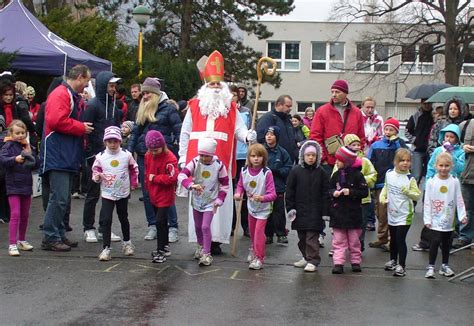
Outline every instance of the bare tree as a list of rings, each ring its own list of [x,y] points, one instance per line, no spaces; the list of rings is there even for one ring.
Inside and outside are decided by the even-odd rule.
[[[433,66],[433,59],[435,55],[443,55],[445,64],[443,71],[446,84],[458,85],[461,72],[465,61],[474,59],[474,49],[470,48],[474,36],[472,23],[474,18],[470,6],[470,0],[420,0],[416,1],[386,0],[341,0],[334,6],[335,20],[345,20],[349,24],[362,21],[379,23],[375,29],[361,35],[361,39],[371,43],[385,44],[391,48],[386,58],[382,58],[375,53],[376,61],[372,60],[365,65],[379,65],[390,58],[397,58],[400,64],[392,65],[392,73],[402,68],[408,75],[411,71],[428,72]],[[371,51],[376,51],[373,46]],[[411,66],[404,63],[410,62]]]

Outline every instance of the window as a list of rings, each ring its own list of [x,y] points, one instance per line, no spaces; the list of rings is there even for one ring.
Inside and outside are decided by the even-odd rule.
[[[429,44],[423,44],[421,45],[416,45],[402,46],[402,57],[401,72],[406,74],[410,73],[431,74],[433,73],[433,46]]]
[[[267,47],[267,52],[268,56],[274,59],[277,63],[277,68],[281,70],[285,70],[296,71],[300,69],[300,43],[296,42],[268,42]]]
[[[466,54],[464,60],[462,71],[463,74],[474,74],[474,48],[470,48],[468,52]]]
[[[360,72],[389,72],[389,62],[388,64],[389,51],[388,46],[383,44],[359,43],[358,42],[356,52],[357,50],[356,57],[357,61],[356,64],[356,70]]]
[[[311,70],[314,71],[339,71],[344,69],[344,43],[336,42],[313,42],[312,45]]]

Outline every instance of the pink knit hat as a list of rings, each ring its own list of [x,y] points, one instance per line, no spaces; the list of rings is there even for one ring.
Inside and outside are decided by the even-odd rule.
[[[349,93],[349,89],[347,81],[343,80],[336,80],[331,87],[331,89],[337,89],[347,94]]]
[[[307,146],[306,146],[304,150],[304,154],[313,153],[313,154],[317,154],[317,150],[315,146],[309,145]]]
[[[358,157],[356,152],[355,152],[348,148],[344,146],[340,148],[336,151],[335,157],[336,159],[344,163],[345,167],[349,167],[353,165]]]
[[[155,130],[152,130],[148,131],[145,137],[145,144],[148,149],[156,149],[160,148],[165,147],[165,141],[163,136],[160,131]]]
[[[162,94],[161,93],[161,84],[158,78],[149,77],[145,79],[145,80],[141,86],[141,92],[147,92],[154,93],[158,95]]]
[[[198,154],[201,155],[207,155],[212,156],[215,154],[216,150],[217,143],[215,139],[211,138],[203,138],[198,141]]]
[[[119,128],[115,126],[109,126],[111,127],[107,127],[104,131],[104,134],[103,141],[114,139],[120,141],[122,141],[121,131],[120,128]]]

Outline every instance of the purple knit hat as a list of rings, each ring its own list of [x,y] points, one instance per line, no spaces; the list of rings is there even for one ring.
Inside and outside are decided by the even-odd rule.
[[[349,89],[347,81],[343,80],[336,80],[331,87],[331,89],[337,89],[347,94],[349,93]]]
[[[158,78],[149,77],[145,79],[145,80],[141,86],[141,92],[147,92],[154,93],[158,95],[162,94],[161,93],[161,84]]]
[[[156,149],[160,148],[165,147],[165,141],[163,136],[160,131],[155,130],[151,130],[147,132],[145,139],[145,144],[148,149]]]
[[[104,134],[103,141],[114,139],[120,141],[122,141],[121,131],[120,128],[119,128],[115,126],[109,126],[111,127],[107,127],[104,131]]]

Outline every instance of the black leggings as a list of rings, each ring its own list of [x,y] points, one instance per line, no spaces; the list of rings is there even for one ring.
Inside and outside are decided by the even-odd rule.
[[[169,233],[168,220],[168,211],[169,207],[153,207],[155,212],[156,219],[157,237],[157,250],[159,251],[163,251],[165,246],[169,244],[168,231]]]
[[[390,259],[397,261],[404,269],[406,265],[407,247],[406,242],[406,238],[410,225],[406,225],[394,226],[389,225],[390,239]]]
[[[431,238],[429,256],[429,264],[434,265],[437,257],[439,245],[441,244],[442,258],[442,263],[447,265],[449,260],[449,252],[451,244],[451,237],[453,232],[451,231],[444,232],[440,231],[431,230]]]
[[[113,217],[113,212],[115,206],[117,209],[117,213],[121,226],[123,238],[123,241],[130,241],[130,226],[128,218],[128,198],[124,198],[116,201],[102,198],[102,205],[100,214],[101,218],[99,222],[101,230],[103,234],[103,248],[110,247],[111,239],[111,229]]]

